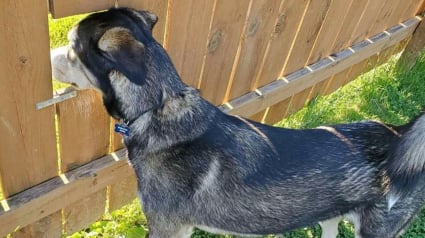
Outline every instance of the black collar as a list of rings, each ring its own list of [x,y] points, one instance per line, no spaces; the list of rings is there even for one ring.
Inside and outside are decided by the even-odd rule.
[[[130,127],[132,124],[143,116],[150,111],[153,111],[158,109],[162,107],[162,103],[160,106],[154,106],[144,111],[138,116],[131,120],[123,119],[121,119],[122,123],[117,122],[116,124],[115,122],[115,132],[116,132],[124,136],[129,136],[130,134]]]

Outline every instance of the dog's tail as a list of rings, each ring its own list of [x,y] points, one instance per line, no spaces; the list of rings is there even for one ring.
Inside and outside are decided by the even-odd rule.
[[[389,154],[386,167],[386,172],[390,181],[389,185],[388,204],[390,209],[399,198],[407,195],[418,183],[420,180],[425,179],[425,114],[422,114],[406,125],[399,128],[402,135],[400,140],[393,147]]]

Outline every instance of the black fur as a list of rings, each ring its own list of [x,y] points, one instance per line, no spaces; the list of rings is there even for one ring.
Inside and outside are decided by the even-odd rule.
[[[111,115],[130,122],[131,134],[125,139],[130,161],[137,175],[139,194],[147,218],[151,237],[187,237],[194,226],[214,232],[238,234],[264,234],[279,233],[311,225],[334,217],[348,215],[354,218],[358,235],[365,237],[394,237],[405,229],[422,204],[424,197],[424,182],[422,177],[424,149],[416,142],[425,138],[425,130],[418,122],[398,128],[376,122],[368,121],[300,130],[277,128],[225,114],[199,96],[197,91],[182,82],[165,50],[153,39],[151,30],[157,18],[146,12],[138,12],[131,9],[114,9],[94,14],[80,22],[70,44],[83,66],[59,63],[63,59],[53,58],[53,67],[64,72],[86,68],[94,77],[87,79],[91,85],[102,92],[105,106]],[[115,47],[99,47],[102,36],[113,28],[133,35],[122,40],[136,45],[137,50],[108,38],[104,43]],[[413,163],[403,152],[411,149],[412,140],[418,156]],[[398,186],[413,175],[420,174],[416,182],[406,187]],[[398,200],[389,211],[387,198]],[[399,134],[404,132],[410,136],[407,141]]]

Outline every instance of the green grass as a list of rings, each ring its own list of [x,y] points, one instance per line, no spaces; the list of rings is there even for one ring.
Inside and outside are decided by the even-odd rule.
[[[296,113],[278,123],[277,126],[296,128],[309,128],[325,124],[330,124],[370,119],[379,120],[387,123],[398,124],[403,124],[419,113],[425,102],[425,54],[422,55],[415,67],[407,72],[395,69],[396,56],[390,62],[374,69],[330,95],[317,97]],[[146,221],[139,204],[137,200],[119,210],[104,215],[102,219],[91,225],[87,229],[68,236],[74,238],[97,237],[144,237],[146,230]],[[52,48],[67,44],[66,33],[82,16],[78,16],[55,20],[49,19],[51,43]],[[301,229],[281,235],[271,235],[265,237],[306,238],[320,237],[320,227],[317,225],[310,228]],[[403,237],[408,238],[414,238],[425,237],[425,209]],[[339,227],[340,233],[338,238],[354,238],[352,225],[346,222],[341,222]],[[221,236],[213,235],[197,230],[191,237],[198,238],[223,238],[232,236]],[[55,81],[54,88],[64,87]]]

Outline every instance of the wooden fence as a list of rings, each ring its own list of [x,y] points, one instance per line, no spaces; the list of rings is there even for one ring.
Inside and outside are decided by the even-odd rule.
[[[77,97],[40,110],[35,109],[35,103],[52,98],[52,92],[47,15],[49,10],[55,18],[105,9],[118,5],[150,10],[161,17],[154,31],[155,36],[167,49],[184,81],[200,90],[203,97],[221,107],[226,112],[245,116],[271,124],[302,107],[306,101],[317,95],[330,93],[362,73],[385,61],[392,55],[404,49],[418,25],[423,33],[424,25],[418,15],[424,10],[425,0],[240,0],[236,1],[218,0],[93,0],[5,0],[0,11],[0,69],[1,75],[0,96],[0,188],[3,196],[0,200],[0,237],[10,234],[14,237],[58,237],[78,231],[102,216],[106,208],[113,211],[136,197],[134,176],[126,161],[119,136],[111,132],[112,121],[105,112],[97,94],[90,91],[79,92]]]

